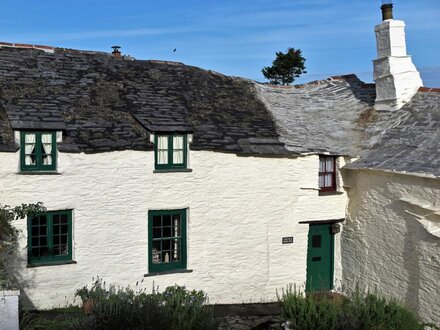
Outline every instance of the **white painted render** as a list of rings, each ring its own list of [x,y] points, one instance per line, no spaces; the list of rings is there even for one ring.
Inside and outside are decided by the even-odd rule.
[[[20,291],[0,291],[0,329],[11,330],[19,330],[19,299]]]
[[[401,108],[404,104],[408,102],[417,91],[423,84],[419,73],[413,63],[411,57],[407,55],[405,35],[405,24],[403,21],[390,19],[384,21],[375,27],[377,46],[377,58],[374,62],[374,78],[376,85],[376,99],[375,106],[377,110],[393,110]]]
[[[341,240],[342,249],[343,285],[353,290],[357,283],[360,287],[399,299],[417,311],[425,321],[440,322],[440,238],[430,232],[428,227],[421,223],[420,218],[435,224],[440,222],[440,215],[434,213],[440,209],[440,180],[401,174],[396,174],[367,170],[351,170],[344,172],[345,182],[351,187],[348,193],[350,201],[347,212],[347,218]]]
[[[163,288],[176,283],[208,292],[211,303],[234,303],[276,300],[276,291],[290,283],[305,285],[308,226],[298,221],[337,219],[345,216],[346,198],[345,193],[325,196],[318,196],[318,171],[319,159],[317,155],[295,158],[238,157],[233,154],[202,151],[190,151],[190,164],[193,171],[188,173],[154,173],[153,151],[121,151],[95,154],[78,154],[58,153],[58,175],[19,175],[19,153],[0,153],[0,200],[2,204],[16,205],[20,203],[43,202],[48,210],[73,209],[73,258],[77,264],[26,268],[26,221],[20,220],[15,223],[22,231],[19,248],[20,254],[14,266],[21,277],[22,289],[35,308],[48,308],[73,302],[73,294],[76,289],[92,282],[92,277],[100,276],[108,283],[134,287],[137,281],[149,291],[153,285]],[[147,228],[148,210],[168,209],[188,208],[188,268],[194,272],[144,277],[148,272],[147,241],[148,237]],[[335,241],[335,282],[339,285],[342,274],[339,237],[337,233]],[[294,243],[282,245],[284,236],[294,236]]]

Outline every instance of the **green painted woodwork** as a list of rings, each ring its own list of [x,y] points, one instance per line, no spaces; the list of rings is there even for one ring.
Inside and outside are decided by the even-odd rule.
[[[52,171],[56,170],[57,157],[56,136],[56,132],[52,131],[20,131],[20,168],[22,172]],[[26,147],[25,137],[30,134],[35,135],[35,146],[32,155],[35,159],[35,164],[27,165],[25,160],[26,158]],[[42,134],[51,134],[52,136],[51,140],[52,148],[50,155],[52,159],[52,164],[48,165],[44,164],[43,155],[44,152],[42,138]]]
[[[28,240],[28,263],[33,265],[43,263],[54,263],[72,260],[72,210],[65,210],[61,211],[49,211],[27,218]]]
[[[187,155],[188,151],[187,142],[187,134],[155,134],[155,169],[187,169]],[[183,136],[183,163],[173,163],[173,153],[174,149],[173,144],[173,136]],[[168,141],[168,146],[167,150],[168,154],[168,164],[158,164],[158,137],[167,137]]]
[[[334,256],[334,235],[331,234],[331,224],[310,224],[309,227],[308,242],[307,265],[307,272],[306,291],[328,291],[333,289]]]
[[[185,208],[178,210],[165,210],[149,211],[148,228],[148,251],[149,273],[171,271],[169,270],[186,269],[187,259],[187,253],[186,220],[187,213]]]

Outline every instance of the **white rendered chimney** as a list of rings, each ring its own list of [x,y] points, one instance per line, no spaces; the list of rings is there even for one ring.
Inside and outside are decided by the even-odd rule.
[[[375,27],[378,54],[377,59],[373,61],[374,65],[374,78],[376,85],[376,95],[375,108],[378,110],[393,110],[400,109],[405,103],[409,101],[412,97],[423,84],[418,71],[412,62],[410,55],[407,55],[405,35],[405,25],[404,21],[398,20],[394,20],[392,12],[393,4],[389,1],[383,1],[382,10],[383,22]]]

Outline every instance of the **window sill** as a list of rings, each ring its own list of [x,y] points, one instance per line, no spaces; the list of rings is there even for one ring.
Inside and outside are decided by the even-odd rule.
[[[319,191],[319,196],[338,195],[343,195],[344,193],[345,192],[337,191]]]
[[[173,270],[161,272],[153,272],[145,274],[144,273],[144,277],[149,277],[154,276],[165,275],[179,273],[191,273],[194,271],[191,269],[175,269],[177,270]]]
[[[21,172],[15,173],[18,175],[61,175],[61,173],[54,171],[30,171],[28,172]]]
[[[40,263],[30,264],[27,265],[27,268],[33,268],[47,266],[55,266],[71,264],[77,264],[77,262],[72,260],[68,261],[63,261],[53,262],[49,262],[43,263],[45,262]]]
[[[179,168],[174,169],[170,168],[171,169],[157,169],[153,170],[153,173],[164,173],[181,172],[192,172],[192,169],[177,169]]]

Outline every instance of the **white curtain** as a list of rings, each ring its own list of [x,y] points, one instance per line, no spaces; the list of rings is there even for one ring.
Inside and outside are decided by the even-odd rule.
[[[159,164],[168,164],[168,137],[166,136],[158,136],[157,157],[158,157],[157,162]]]
[[[183,147],[184,141],[183,136],[173,136],[173,163],[176,164],[180,164],[184,163],[184,145]]]
[[[32,160],[31,154],[35,151],[35,147],[36,135],[34,134],[25,134],[25,164],[28,165],[35,165],[35,154],[33,159]]]
[[[333,159],[332,157],[328,157],[327,159],[326,157],[326,172],[333,172]]]
[[[42,134],[42,144],[44,152],[42,156],[44,165],[51,165],[52,163],[52,155],[51,157],[52,149],[52,134],[48,133],[50,134]]]
[[[325,187],[332,187],[333,183],[331,182],[333,181],[332,174],[326,174],[325,177]]]
[[[324,187],[324,175],[319,175],[319,187]]]
[[[174,237],[179,237],[180,235],[180,216],[176,215],[173,218],[174,233]],[[173,255],[173,260],[177,261],[177,260],[181,259],[179,258],[180,256],[179,246],[178,244],[179,240],[178,239],[174,239]]]
[[[325,170],[325,159],[321,158],[320,157],[319,164],[319,172],[324,172]]]

